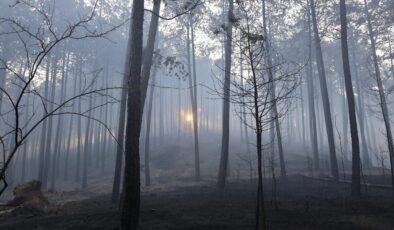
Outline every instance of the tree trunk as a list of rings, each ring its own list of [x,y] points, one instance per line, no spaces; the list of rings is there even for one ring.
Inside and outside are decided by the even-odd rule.
[[[194,86],[193,84],[194,91],[193,122],[194,137],[195,151],[195,177],[196,181],[200,181],[200,173],[199,146],[198,125],[198,113],[197,92],[197,79],[196,70],[195,49],[194,28],[194,27],[192,19],[192,14],[189,14],[190,23],[191,35],[192,54],[193,72],[193,80]]]
[[[193,64],[195,64],[194,61],[194,50],[195,49],[190,47],[192,46],[194,47],[194,43],[193,38],[194,40],[193,26],[192,17],[190,14],[188,18],[187,33],[187,52],[188,64],[189,80],[190,94],[191,98],[192,116],[192,122],[194,134],[195,159],[195,179],[198,181],[200,178],[199,152],[198,132],[197,113],[197,99],[196,88],[197,87],[193,86],[193,82],[196,83],[195,76],[194,76],[196,73],[195,69],[195,65],[193,65],[193,73],[192,70],[192,57],[193,59]],[[191,33],[191,37],[190,39],[190,35]]]
[[[154,95],[155,83],[155,74],[156,67],[152,74],[152,85],[150,88],[150,92],[148,106],[148,110],[146,118],[147,128],[146,126],[145,145],[145,182],[146,186],[150,186],[151,185],[150,174],[150,148],[149,150],[150,144],[150,132],[152,112],[153,99]]]
[[[142,96],[142,100],[141,105],[144,106],[147,92],[149,79],[151,75],[152,74],[150,74],[153,61],[153,57],[155,44],[156,40],[156,36],[159,24],[159,18],[158,16],[160,12],[161,0],[154,0],[153,11],[151,18],[147,43],[143,55],[143,59],[141,76],[142,92],[141,90]]]
[[[225,43],[225,67],[223,91],[223,103],[222,134],[222,138],[221,155],[219,168],[218,181],[218,186],[220,189],[224,189],[226,181],[227,176],[229,152],[229,148],[230,116],[230,83],[231,79],[232,49],[232,39],[233,21],[232,23],[234,5],[233,0],[229,0],[228,16],[228,20]]]
[[[57,161],[60,154],[61,137],[60,137],[63,132],[61,131],[63,127],[62,128],[63,122],[63,116],[59,116],[57,121],[55,143],[52,161],[51,169],[52,173],[51,176],[50,189],[53,191],[55,188],[56,171],[57,167]],[[68,54],[66,58],[66,56],[63,57],[62,65],[62,74],[60,86],[61,86],[60,101],[62,103],[65,99],[65,91],[67,87],[66,73],[65,69],[68,63]],[[59,113],[63,111],[62,107],[59,111]]]
[[[317,62],[319,75],[320,79],[320,85],[322,96],[323,105],[326,129],[330,153],[330,159],[331,173],[335,180],[337,181],[339,178],[338,166],[337,161],[334,136],[333,127],[330,108],[330,102],[328,93],[326,77],[324,63],[321,46],[319,34],[314,0],[310,0],[310,4],[312,20],[315,41],[316,55]]]
[[[343,148],[343,152],[345,159],[349,159],[348,156],[348,139],[349,120],[347,100],[347,95],[345,83],[345,77],[339,76],[339,80],[342,94],[339,95],[339,97],[342,103],[342,128]]]
[[[78,181],[80,180],[80,170],[81,166],[80,161],[81,163],[82,145],[82,132],[81,117],[79,116],[77,116],[77,147],[76,172],[75,176],[76,176],[75,180]],[[82,90],[82,82],[83,78],[82,73],[82,69],[83,67],[82,60],[79,56],[79,62],[80,62],[78,74],[79,76],[79,92],[83,91]],[[82,101],[80,98],[78,101],[78,111],[82,111]]]
[[[278,114],[277,106],[275,100],[276,94],[275,90],[274,75],[272,71],[272,66],[273,66],[271,54],[271,41],[267,38],[269,38],[267,28],[266,5],[266,1],[264,0],[262,1],[263,5],[263,32],[266,39],[267,37],[266,52],[266,62],[268,70],[268,75],[270,86],[270,99],[272,104],[273,102],[272,111],[272,122],[275,122],[276,133],[278,145],[279,158],[280,168],[281,177],[285,178],[286,176],[286,170],[284,156],[282,141],[282,137],[281,132],[279,119]]]
[[[365,110],[364,93],[362,90],[361,85],[361,81],[360,77],[358,73],[358,67],[357,60],[355,52],[356,46],[353,39],[351,39],[352,44],[353,46],[351,50],[352,52],[353,65],[355,77],[356,88],[358,96],[357,99],[358,104],[358,108],[357,112],[360,130],[360,134],[362,143],[362,164],[365,166],[370,167],[371,165],[371,160],[369,156],[368,142],[367,140],[366,133],[365,114]]]
[[[123,156],[124,144],[125,130],[125,126],[127,95],[128,77],[129,79],[130,70],[131,46],[131,27],[130,30],[129,37],[127,47],[125,67],[124,69],[121,96],[119,114],[119,118],[117,136],[117,146],[116,144],[117,149],[116,154],[115,167],[114,180],[112,189],[111,202],[115,203],[119,200],[121,175]]]
[[[341,39],[342,57],[344,73],[346,92],[348,104],[349,116],[352,144],[352,177],[351,192],[352,196],[358,196],[361,194],[360,177],[360,153],[358,133],[355,104],[352,82],[351,75],[348,50],[347,33],[347,25],[346,0],[340,0],[340,7],[341,29]]]
[[[393,191],[394,196],[394,168],[393,163],[394,151],[394,147],[391,128],[390,119],[388,110],[387,106],[386,97],[383,86],[382,82],[381,77],[376,50],[376,45],[375,36],[372,27],[370,15],[368,9],[367,1],[364,0],[365,12],[367,19],[369,35],[370,40],[371,44],[371,50],[373,59],[375,74],[377,82],[379,94],[381,108],[384,122],[386,130],[386,134],[388,146],[390,160],[391,168],[391,176]]]
[[[308,98],[308,102],[309,106],[310,136],[312,144],[313,164],[314,169],[319,171],[320,169],[320,163],[318,150],[317,129],[316,118],[316,114],[314,96],[315,95],[314,90],[313,68],[312,57],[312,36],[311,25],[310,8],[308,3],[308,38],[309,44],[308,48],[309,60],[310,58],[307,68],[307,78]]]
[[[92,110],[94,103],[91,94],[89,97],[89,105],[88,109],[89,109],[88,115],[86,129],[85,134],[84,151],[83,156],[83,160],[82,183],[82,189],[86,189],[87,187],[87,179],[88,161],[89,159],[88,158],[90,154],[91,144],[92,146],[91,133],[91,124]]]
[[[52,153],[53,148],[52,147],[52,142],[53,120],[54,116],[52,116],[48,118],[48,128],[46,140],[45,154],[44,169],[42,182],[42,186],[45,190],[47,187],[48,179],[50,170],[49,169],[51,163]],[[51,82],[50,97],[49,101],[48,110],[50,112],[53,110],[55,97],[56,93],[56,88],[57,68],[58,64],[57,66],[58,59],[56,55],[56,53],[53,62],[52,67],[53,69]]]
[[[38,179],[41,183],[43,181],[44,175],[45,154],[46,138],[47,128],[47,124],[48,122],[46,118],[43,122],[40,141],[41,140],[40,145],[39,156],[38,175]],[[48,58],[47,56],[46,75],[44,89],[44,98],[48,98],[49,92],[48,94],[49,86],[50,66],[51,61],[49,56]],[[43,102],[45,107],[47,106],[47,103],[45,99]]]
[[[304,93],[304,88],[303,90],[304,85],[302,85],[300,86],[301,102],[301,113],[302,131],[302,138],[303,148],[307,147],[306,146],[306,127],[305,116],[304,99],[305,98]]]
[[[394,80],[394,63],[393,58],[394,60],[394,55],[392,51],[392,46],[391,41],[389,36],[389,56],[391,63],[391,72],[393,80]]]
[[[0,89],[4,89],[4,88],[6,84],[7,72],[5,68],[0,68]],[[3,38],[3,43],[1,44],[3,49],[2,50],[1,54],[3,59],[4,59],[5,61],[9,54],[9,47],[6,43],[8,42],[4,39]],[[1,92],[0,95],[0,115],[1,113],[3,101],[3,92]]]
[[[72,141],[73,137],[73,133],[75,135],[73,132],[74,120],[74,116],[71,116],[70,119],[69,127],[69,131],[66,148],[65,152],[64,167],[64,180],[68,180],[69,174],[68,170],[69,168],[69,161],[71,149],[71,145],[75,143],[73,142]],[[73,95],[77,95],[78,73],[78,68],[76,68],[74,76],[74,83],[73,88],[74,88],[72,96]],[[76,109],[74,104],[72,107],[72,112],[76,112]]]
[[[127,111],[126,130],[125,153],[125,163],[123,189],[123,197],[121,207],[121,230],[136,230],[138,227],[140,203],[140,165],[139,144],[140,138],[142,109],[141,102],[141,75],[142,57],[143,35],[144,7],[144,0],[134,0],[133,3],[131,26],[130,25],[131,45],[131,56],[129,66],[130,64],[130,70],[128,80],[128,92]]]

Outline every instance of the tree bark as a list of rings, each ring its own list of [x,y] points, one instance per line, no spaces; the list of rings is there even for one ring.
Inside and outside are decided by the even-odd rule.
[[[141,94],[142,92],[142,100],[141,105],[144,106],[147,92],[149,79],[151,75],[152,74],[150,74],[153,61],[153,57],[156,38],[158,36],[156,36],[159,24],[159,18],[158,16],[160,12],[161,0],[154,0],[153,11],[151,18],[147,43],[143,55],[143,59],[141,75],[142,89]]]
[[[229,143],[230,121],[230,86],[231,76],[232,54],[232,41],[233,21],[232,23],[234,5],[233,0],[229,0],[229,4],[227,20],[227,27],[225,45],[225,63],[223,93],[223,103],[222,132],[222,136],[221,155],[219,168],[218,181],[218,185],[219,189],[224,189],[226,183],[229,153]]]
[[[330,103],[327,85],[325,70],[319,33],[317,22],[317,18],[316,13],[314,0],[310,0],[310,4],[312,20],[314,34],[316,54],[317,63],[320,81],[320,90],[321,88],[323,106],[326,128],[327,136],[330,153],[330,163],[331,173],[335,181],[339,180],[339,176],[335,144],[332,120],[330,108]]]
[[[368,1],[364,0],[365,13],[367,17],[368,31],[371,44],[371,49],[373,60],[375,73],[379,94],[381,108],[386,131],[386,135],[388,146],[390,160],[391,170],[391,176],[393,191],[394,196],[394,168],[393,163],[394,151],[394,147],[391,128],[389,112],[388,111],[386,97],[383,86],[379,67],[377,55],[376,50],[376,42],[374,33],[372,28],[371,17],[368,8],[367,2]]]
[[[141,75],[142,57],[143,35],[144,7],[144,0],[134,0],[133,2],[131,26],[130,35],[131,33],[131,56],[129,66],[130,64],[130,70],[128,80],[128,92],[127,111],[126,130],[125,153],[125,163],[123,189],[123,197],[121,205],[121,230],[138,230],[140,202],[140,163],[139,146],[141,126],[142,109],[141,102]]]
[[[308,3],[308,40],[309,44],[308,48],[309,62],[307,68],[307,78],[308,98],[309,110],[310,132],[310,136],[312,144],[313,162],[313,166],[315,170],[320,170],[320,163],[318,149],[317,131],[316,118],[316,113],[314,97],[315,93],[314,92],[313,66],[312,59],[312,38],[311,23],[310,8]]]
[[[351,76],[351,72],[350,67],[348,50],[347,33],[347,25],[346,0],[340,0],[340,8],[341,30],[341,39],[342,57],[344,74],[346,91],[347,99],[348,103],[349,117],[350,127],[352,143],[352,177],[351,192],[352,196],[357,196],[361,195],[360,174],[360,151],[357,125],[355,104],[353,88]]]
[[[120,191],[120,187],[121,175],[123,156],[124,146],[126,115],[127,91],[128,80],[130,72],[130,68],[131,44],[131,29],[130,27],[129,37],[127,47],[125,67],[124,69],[122,86],[121,95],[118,124],[117,137],[117,146],[116,144],[117,149],[116,154],[115,167],[114,180],[112,189],[111,200],[112,203],[116,203],[119,199]]]

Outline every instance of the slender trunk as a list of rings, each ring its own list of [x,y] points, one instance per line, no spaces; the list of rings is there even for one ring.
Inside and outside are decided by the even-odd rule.
[[[349,118],[348,111],[347,98],[347,94],[345,84],[345,77],[339,76],[340,88],[341,94],[339,94],[340,101],[342,102],[342,128],[343,148],[343,153],[346,159],[350,159],[348,157],[348,140]]]
[[[44,170],[44,172],[42,182],[42,186],[45,190],[47,187],[48,179],[50,171],[49,167],[50,167],[52,155],[52,142],[53,120],[54,117],[49,117],[48,120],[48,128],[46,140]],[[52,67],[53,69],[51,82],[50,97],[49,101],[48,110],[50,112],[53,110],[55,97],[56,93],[56,89],[57,67],[57,63],[58,59],[55,53],[55,58],[54,58]]]
[[[146,186],[150,186],[151,185],[150,174],[150,148],[149,150],[150,144],[150,132],[152,112],[153,99],[155,86],[155,80],[156,68],[155,68],[152,74],[152,85],[150,88],[149,100],[148,105],[148,109],[146,118],[147,128],[146,126],[145,145],[145,182]]]
[[[347,99],[348,102],[349,118],[351,132],[352,146],[352,177],[351,192],[352,196],[359,196],[361,193],[360,178],[360,151],[357,125],[355,103],[352,83],[350,66],[349,59],[348,49],[347,34],[347,24],[346,1],[344,0],[340,0],[340,7],[341,29],[341,45],[343,66]]]
[[[21,182],[24,182],[26,175],[26,161],[29,150],[27,141],[24,145],[22,160],[22,169],[21,178]],[[30,125],[29,124],[29,113],[30,101],[30,97],[27,97],[26,106],[25,116],[26,126]],[[22,72],[21,71],[21,76],[25,77],[27,69],[26,64],[25,66]],[[29,85],[28,89],[30,90],[31,87]],[[1,110],[0,113],[1,115]],[[31,149],[31,144],[30,147]]]
[[[76,170],[76,176],[75,180],[78,181],[80,180],[80,170],[81,166],[80,161],[81,163],[82,145],[82,132],[81,117],[79,116],[77,116],[77,143]],[[79,61],[80,63],[78,72],[79,78],[79,94],[82,90],[82,79],[83,81],[82,70],[83,66],[81,57],[79,57]],[[82,111],[82,102],[80,98],[78,101],[78,111]]]
[[[88,162],[88,158],[90,154],[91,144],[92,144],[91,135],[91,121],[90,117],[92,117],[93,100],[91,95],[89,98],[89,105],[88,109],[89,109],[87,122],[85,134],[84,150],[83,157],[83,163],[82,170],[83,168],[82,175],[82,188],[85,189],[87,188],[87,178]]]
[[[40,141],[41,140],[40,144],[39,157],[39,163],[38,170],[39,168],[38,175],[38,180],[42,182],[44,177],[44,171],[45,157],[45,153],[47,125],[48,122],[46,118],[43,122]],[[49,86],[50,66],[51,61],[49,56],[47,60],[46,71],[46,75],[44,89],[44,98],[48,98],[49,92],[48,94]],[[43,103],[46,108],[47,105],[47,101],[45,100],[44,99]]]
[[[316,55],[320,80],[320,85],[322,96],[323,105],[324,113],[326,128],[328,142],[330,154],[330,159],[331,173],[336,181],[340,178],[339,177],[338,167],[336,154],[335,143],[333,128],[331,113],[329,95],[328,93],[326,77],[321,45],[319,34],[314,0],[310,0],[310,4],[312,20],[316,50]]]
[[[351,39],[351,40],[353,46],[351,50],[352,52],[353,65],[355,77],[356,88],[358,97],[357,96],[358,108],[357,112],[360,130],[360,134],[362,143],[362,164],[365,166],[370,167],[371,165],[371,160],[369,156],[369,152],[367,139],[366,135],[365,114],[365,108],[364,95],[361,86],[361,81],[360,77],[358,73],[358,67],[357,60],[355,52],[356,46],[353,39]]]
[[[101,172],[103,173],[105,172],[106,160],[106,156],[108,152],[106,151],[108,144],[108,132],[105,128],[101,127],[102,133],[101,131],[101,136],[102,146],[101,153],[102,157],[101,162]],[[109,124],[108,117],[108,110],[109,112],[108,104],[104,108],[104,122],[107,124]],[[108,85],[109,74],[108,71],[109,67],[107,66],[106,70],[107,69],[104,82],[106,88],[110,87]],[[105,98],[105,103],[108,103],[108,97]],[[122,89],[121,93],[123,91]],[[123,126],[124,128],[124,123]]]
[[[304,93],[303,84],[301,87],[300,85],[301,103],[301,116],[302,122],[302,140],[303,146],[305,149],[306,143],[306,127],[305,116],[304,99],[305,98]]]
[[[249,58],[250,63],[250,67],[253,87],[253,116],[255,125],[256,137],[256,146],[258,162],[258,181],[257,198],[256,217],[256,221],[255,230],[259,229],[264,230],[266,229],[266,216],[264,204],[263,176],[263,167],[262,144],[262,127],[261,114],[259,102],[260,98],[259,91],[259,87],[257,79],[256,68],[253,57],[254,57],[253,52],[251,46],[251,42],[249,38],[247,41],[247,50]],[[249,22],[247,19],[247,33],[250,33],[249,26]]]
[[[275,84],[274,75],[272,71],[273,63],[272,64],[271,49],[271,41],[268,40],[267,44],[266,45],[266,62],[268,70],[268,78],[270,85],[270,101],[273,103],[272,108],[272,122],[275,122],[276,133],[278,145],[279,159],[281,177],[285,178],[286,176],[286,170],[284,156],[281,131],[278,112],[277,108],[276,99]],[[263,5],[263,32],[265,37],[268,38],[267,24],[266,9],[266,1],[264,0],[262,1]]]
[[[119,114],[119,118],[117,134],[117,146],[116,144],[117,149],[116,154],[115,167],[114,180],[112,189],[111,202],[115,203],[119,200],[120,190],[121,173],[122,167],[124,144],[126,116],[127,91],[128,79],[130,73],[130,69],[131,47],[131,27],[128,41],[125,66],[123,76],[123,81],[122,85],[120,105]]]
[[[7,72],[5,68],[0,68],[0,89],[4,89],[5,90],[7,74]],[[9,52],[10,52],[8,47],[10,47],[6,44],[7,42],[8,41],[4,39],[2,42],[4,43],[2,44],[0,43],[2,46],[2,50],[1,55],[4,61],[8,58]],[[1,114],[3,102],[3,92],[1,92],[0,95],[0,114]],[[4,36],[3,38],[5,38]]]
[[[307,68],[307,84],[308,92],[309,114],[309,118],[310,124],[309,122],[310,130],[310,137],[312,144],[313,161],[313,165],[315,170],[320,170],[320,163],[318,149],[317,131],[316,118],[316,112],[314,98],[315,93],[314,90],[313,68],[312,59],[312,36],[311,25],[310,8],[308,3],[308,39],[309,43],[308,50],[309,60],[310,58]]]
[[[153,11],[149,28],[149,31],[147,43],[145,50],[144,50],[141,76],[142,92],[141,90],[142,96],[142,100],[141,105],[144,106],[147,92],[149,79],[151,75],[152,74],[150,74],[153,61],[153,59],[155,44],[157,37],[156,33],[157,34],[159,23],[159,18],[158,16],[160,12],[161,0],[154,0]]]
[[[394,55],[392,51],[392,46],[391,41],[389,36],[389,56],[391,63],[391,72],[393,80],[394,80],[394,63],[393,58],[394,60]]]
[[[194,91],[193,116],[193,120],[194,139],[195,149],[195,177],[196,181],[200,181],[200,165],[199,146],[198,125],[198,113],[197,92],[197,79],[196,69],[195,48],[194,28],[192,16],[191,13],[189,18],[190,20],[191,38],[192,52],[193,74],[193,85]]]
[[[222,138],[221,155],[219,168],[218,181],[218,186],[220,189],[224,189],[226,181],[227,176],[229,152],[229,143],[230,121],[230,83],[231,79],[232,47],[232,39],[233,21],[232,23],[234,5],[233,0],[229,0],[228,16],[228,20],[225,43],[225,67],[223,91],[223,103],[222,134]]]
[[[69,174],[68,170],[69,168],[69,160],[71,149],[71,145],[75,143],[72,141],[73,137],[73,134],[75,137],[75,133],[73,133],[74,117],[75,116],[71,116],[70,118],[69,129],[69,133],[67,141],[66,149],[65,153],[64,172],[64,180],[68,180]],[[78,73],[78,68],[76,68],[74,78],[73,95],[77,95]],[[72,112],[76,112],[76,109],[74,104],[72,107]]]
[[[379,94],[381,108],[384,122],[386,130],[386,134],[388,146],[390,160],[391,168],[391,176],[393,191],[394,195],[394,168],[393,163],[394,151],[394,147],[391,128],[390,119],[388,110],[387,106],[386,97],[384,90],[380,72],[377,55],[376,50],[376,45],[375,36],[372,28],[371,17],[368,8],[367,2],[368,1],[364,0],[365,12],[367,19],[369,36],[371,44],[371,50],[373,59],[375,74],[377,82]]]
[[[51,168],[52,173],[51,176],[50,189],[53,190],[55,189],[56,169],[58,168],[57,166],[57,162],[60,152],[60,146],[61,138],[60,138],[63,122],[63,116],[59,116],[58,118],[56,131],[55,143],[53,156]],[[68,54],[66,59],[66,56],[63,58],[61,84],[60,83],[61,89],[60,98],[60,102],[63,102],[65,99],[65,90],[67,87],[66,74],[65,67],[67,66],[68,62]],[[63,112],[63,109],[60,109],[59,112]]]
[[[193,46],[194,48],[194,44],[193,40],[194,38],[193,27],[192,17],[193,16],[189,15],[187,29],[187,52],[188,64],[189,80],[190,94],[191,98],[192,116],[192,122],[194,134],[195,159],[195,179],[198,181],[200,178],[199,152],[198,134],[197,117],[197,103],[196,87],[192,85],[194,84],[192,83],[196,81],[194,76],[196,72],[195,69],[195,65],[193,65],[193,73],[192,70],[192,59],[193,57],[193,62],[194,64],[194,60],[193,55],[194,57],[194,49],[190,47]],[[191,37],[190,39],[190,35],[191,33]]]

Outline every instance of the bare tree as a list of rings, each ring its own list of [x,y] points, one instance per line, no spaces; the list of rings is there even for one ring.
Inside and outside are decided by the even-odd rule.
[[[14,83],[17,87],[17,91],[12,93],[4,87],[0,88],[0,92],[7,101],[10,106],[9,113],[13,114],[13,121],[4,132],[0,134],[0,145],[3,146],[3,157],[0,172],[0,179],[3,183],[3,187],[0,191],[0,195],[4,192],[8,185],[6,178],[7,170],[19,149],[39,126],[50,117],[67,114],[72,115],[78,115],[89,119],[93,119],[105,125],[98,120],[88,116],[83,111],[75,112],[61,110],[80,98],[92,94],[99,94],[104,90],[92,88],[90,83],[78,94],[67,98],[63,101],[59,102],[50,101],[50,99],[41,95],[38,91],[30,87],[38,77],[43,63],[58,46],[68,40],[81,40],[89,38],[99,38],[104,37],[121,26],[104,26],[97,30],[95,19],[97,8],[97,0],[94,4],[89,15],[81,17],[74,22],[70,22],[63,30],[57,28],[50,9],[44,7],[40,4],[29,1],[21,0],[9,7],[14,8],[21,7],[37,14],[36,16],[43,22],[36,28],[26,24],[16,18],[0,17],[0,24],[5,28],[0,34],[1,37],[6,36],[10,36],[18,40],[18,45],[22,48],[24,57],[26,60],[27,76],[23,76],[16,70],[14,65],[10,65],[3,57],[0,58],[1,68],[14,77]],[[41,107],[34,112],[29,118],[30,123],[27,127],[26,121],[23,121],[21,116],[26,108],[23,105],[24,98],[29,96],[35,96],[41,100]],[[4,144],[7,139],[12,141],[11,147],[7,149]],[[46,103],[54,105],[51,110]]]
[[[262,138],[263,132],[269,128],[273,118],[272,111],[276,105],[277,109],[277,117],[280,118],[286,110],[281,102],[291,98],[298,84],[297,75],[299,68],[293,68],[278,54],[275,64],[269,65],[264,61],[266,57],[266,37],[261,32],[262,25],[256,22],[256,17],[261,17],[260,13],[254,11],[257,9],[255,1],[238,1],[237,4],[240,14],[237,18],[234,18],[236,31],[239,32],[239,38],[233,38],[233,45],[239,47],[242,54],[241,64],[248,74],[240,73],[241,80],[235,76],[231,82],[230,95],[230,102],[240,106],[237,112],[244,123],[256,132],[256,143],[258,183],[257,193],[256,222],[255,229],[267,229],[266,214],[264,206],[263,165],[263,145]],[[272,92],[274,84],[277,92],[274,98]],[[219,79],[222,89],[226,83]],[[270,69],[275,75],[269,76]],[[223,95],[216,90],[219,95]],[[232,73],[234,76],[238,73]]]

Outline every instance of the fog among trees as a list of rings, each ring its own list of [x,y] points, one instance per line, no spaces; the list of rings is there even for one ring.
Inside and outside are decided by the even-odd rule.
[[[394,0],[384,0],[106,0],[1,0],[0,5],[0,229],[260,229],[394,229],[394,146],[392,130],[394,76]]]

